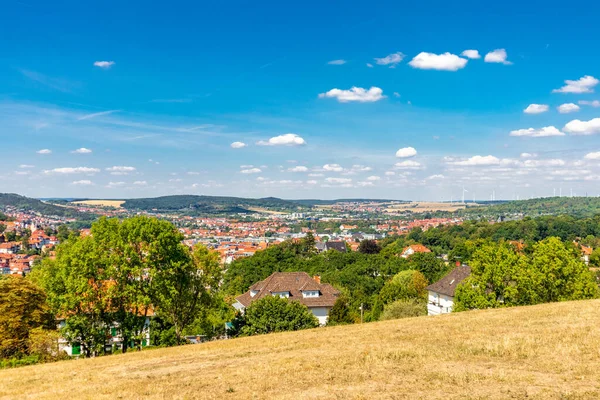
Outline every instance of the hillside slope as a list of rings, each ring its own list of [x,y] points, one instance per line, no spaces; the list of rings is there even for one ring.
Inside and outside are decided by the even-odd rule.
[[[68,218],[87,219],[95,219],[94,215],[82,213],[72,208],[62,207],[44,202],[37,199],[27,197],[11,193],[0,193],[0,209],[7,206],[15,207],[16,209],[36,212],[48,216],[55,216]]]
[[[0,398],[12,399],[21,398],[158,399],[169,398],[186,399],[207,398],[244,399],[250,398],[371,399],[504,399],[511,398],[546,399],[587,399],[600,397],[599,345],[600,341],[600,299],[497,310],[478,311],[434,317],[425,317],[246,338],[92,359],[64,362],[0,371]]]

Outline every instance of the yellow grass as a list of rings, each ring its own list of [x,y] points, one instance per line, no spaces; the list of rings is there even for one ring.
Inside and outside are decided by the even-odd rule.
[[[99,358],[64,362],[0,371],[0,398],[7,399],[240,399],[576,399],[600,399],[600,299],[498,310],[479,311],[434,317],[425,317],[246,338]]]
[[[394,212],[411,211],[415,213],[431,212],[436,211],[447,211],[451,212],[465,208],[465,205],[459,203],[455,203],[431,202],[409,202],[411,203],[398,204],[394,204],[387,207],[386,210],[388,212]]]
[[[73,202],[73,204],[78,204],[90,206],[103,207],[109,207],[120,208],[125,201],[126,200],[84,200],[86,201],[81,201]]]

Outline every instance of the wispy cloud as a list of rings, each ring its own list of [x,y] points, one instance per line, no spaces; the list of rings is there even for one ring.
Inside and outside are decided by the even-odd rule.
[[[107,69],[113,66],[116,63],[113,61],[95,61],[93,65],[100,68]]]
[[[192,99],[186,98],[176,98],[172,99],[156,99],[149,101],[152,103],[188,103],[192,102]]]
[[[94,118],[100,116],[107,115],[121,111],[122,110],[108,110],[110,111],[106,111],[88,114],[82,116],[76,119],[79,121]]]
[[[19,69],[19,71],[22,75],[31,80],[39,83],[43,85],[52,89],[67,93],[71,92],[75,88],[80,85],[78,83],[69,81],[65,79],[51,77],[41,73],[35,71],[24,69]]]

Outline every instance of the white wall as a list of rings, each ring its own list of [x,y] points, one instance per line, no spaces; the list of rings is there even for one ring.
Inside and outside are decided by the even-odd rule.
[[[452,312],[453,306],[453,297],[448,296],[431,291],[429,291],[428,298],[428,315],[435,315],[444,314]]]
[[[321,325],[325,325],[327,323],[329,311],[330,308],[326,307],[312,307],[308,309],[316,316],[319,321],[320,326]]]

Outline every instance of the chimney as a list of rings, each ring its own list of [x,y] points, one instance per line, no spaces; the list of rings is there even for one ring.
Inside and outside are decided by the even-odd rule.
[[[314,281],[318,283],[319,284],[321,283],[321,279],[320,275],[314,275],[313,277]]]

